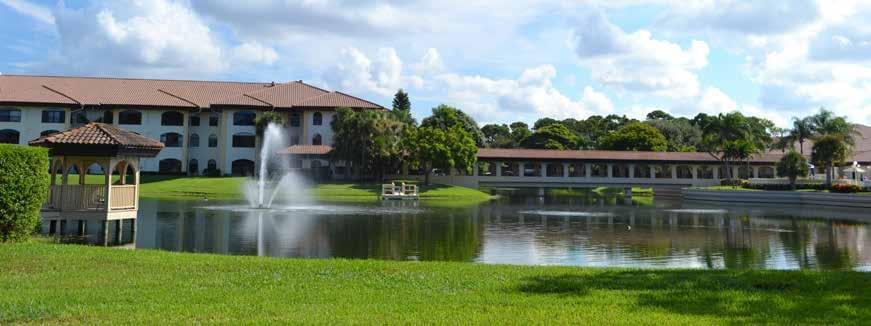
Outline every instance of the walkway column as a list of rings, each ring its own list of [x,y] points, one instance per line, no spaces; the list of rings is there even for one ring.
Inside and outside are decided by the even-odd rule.
[[[540,176],[543,177],[547,177],[547,171],[548,163],[543,162],[541,163],[540,164]]]
[[[733,166],[732,169],[732,174],[735,179],[740,179],[740,168],[737,166]]]
[[[712,166],[713,172],[713,178],[716,180],[720,180],[719,171],[719,166],[714,166],[713,168]]]
[[[609,179],[613,178],[613,164],[609,163],[605,166],[607,166],[607,176]]]
[[[585,174],[586,178],[590,178],[591,176],[591,164],[589,163],[584,163],[585,169]]]
[[[562,163],[563,167],[563,178],[569,178],[570,174],[569,175],[569,170],[570,164],[568,163]]]
[[[494,164],[496,164],[496,168],[495,170],[496,176],[502,177],[502,166],[503,162],[499,161]]]
[[[524,177],[525,175],[525,162],[519,162],[518,165],[518,171],[517,176]]]
[[[694,165],[692,166],[691,167],[692,179],[698,179],[698,166]]]
[[[671,170],[671,178],[673,179],[677,179],[677,166],[675,165],[669,165],[669,169]]]
[[[629,177],[630,179],[635,178],[635,164],[629,164],[628,169],[629,167]]]
[[[752,169],[752,177],[755,178],[759,178],[759,167],[757,166],[753,166]]]
[[[477,161],[474,163],[473,170],[473,176],[478,176],[479,174],[479,169],[480,163],[481,162]]]

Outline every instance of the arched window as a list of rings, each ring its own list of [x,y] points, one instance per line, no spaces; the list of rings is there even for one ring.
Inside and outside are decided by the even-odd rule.
[[[237,126],[252,126],[255,124],[255,120],[256,114],[250,111],[238,111],[233,114],[233,124]]]
[[[319,134],[315,134],[313,138],[312,139],[312,145],[322,145],[322,136]]]
[[[293,127],[300,127],[300,123],[301,119],[300,117],[300,113],[296,112],[290,114],[290,126]]]
[[[218,139],[216,135],[214,134],[210,134],[208,140],[208,147],[212,148],[217,147],[218,143]]]
[[[184,119],[182,113],[175,111],[168,111],[161,114],[161,126],[183,126]]]
[[[6,108],[4,109],[0,109],[0,122],[20,122],[21,118],[21,111],[18,109]]]
[[[44,130],[46,131],[42,131],[40,134],[41,137],[50,135],[60,132],[57,130]]]
[[[18,144],[19,142],[20,135],[18,131],[10,129],[3,129],[5,130],[0,130],[0,143],[11,144]]]
[[[199,147],[199,138],[198,134],[194,133],[190,135],[189,146],[190,147]]]
[[[112,124],[113,122],[113,112],[111,111],[104,111],[103,113],[103,117],[98,121],[100,122],[108,124]]]
[[[251,133],[237,133],[232,136],[232,146],[240,148],[251,148],[255,147],[255,135]]]
[[[199,126],[200,124],[200,118],[198,114],[191,114],[189,118],[189,125],[192,126]]]
[[[198,161],[195,159],[191,159],[189,162],[188,173],[193,175],[198,174],[199,171],[198,166]]]
[[[216,112],[211,112],[209,115],[209,126],[218,126],[220,119],[220,114]]]
[[[322,113],[320,112],[315,112],[313,115],[313,119],[312,124],[318,126],[322,125],[323,121]]]
[[[119,112],[118,123],[120,125],[141,125],[142,121],[142,114],[140,111],[132,110],[127,110]]]
[[[181,134],[172,132],[168,133],[165,133],[160,136],[160,142],[164,143],[165,147],[181,147],[183,142],[183,138]]]
[[[65,123],[65,119],[66,113],[63,109],[48,109],[42,111],[42,123]]]
[[[165,173],[174,174],[181,173],[181,169],[182,163],[179,159],[165,159],[159,161],[159,173]]]
[[[254,174],[254,162],[250,160],[244,159],[239,159],[241,160],[236,160],[231,163],[231,171],[232,175],[239,176],[250,176]]]
[[[207,169],[209,170],[213,170],[217,169],[217,164],[215,160],[213,159],[209,159],[207,163]]]

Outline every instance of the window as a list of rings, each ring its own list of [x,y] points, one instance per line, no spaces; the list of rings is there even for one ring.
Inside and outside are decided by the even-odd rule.
[[[60,132],[57,130],[45,130],[40,133],[40,137],[51,135]]]
[[[42,123],[65,123],[65,110],[42,110]]]
[[[20,135],[18,131],[9,129],[3,129],[5,130],[0,130],[0,143],[11,144],[18,144]]]
[[[199,169],[198,168],[198,161],[195,159],[191,159],[189,162],[188,173],[193,174],[198,174]]]
[[[189,121],[190,126],[199,126],[200,124],[200,117],[197,115],[195,114],[190,116]]]
[[[231,171],[232,175],[237,176],[250,176],[254,174],[254,162],[250,160],[240,159],[241,160],[236,160],[231,163]]]
[[[160,136],[160,142],[164,143],[165,147],[181,147],[183,138],[181,134],[171,132],[169,133],[165,133]]]
[[[21,111],[17,109],[0,109],[0,122],[20,122],[21,118]]]
[[[210,171],[216,170],[217,168],[217,164],[215,160],[213,159],[209,159],[207,163],[207,169]]]
[[[81,110],[76,112],[72,115],[71,119],[74,124],[85,124],[90,122],[85,111]]]
[[[208,147],[212,148],[217,147],[218,143],[218,139],[216,135],[214,134],[210,134],[208,140]]]
[[[218,126],[220,118],[220,117],[219,113],[213,112],[209,114],[209,126]]]
[[[161,126],[183,126],[183,114],[179,112],[175,111],[169,111],[161,114]]]
[[[159,161],[159,173],[165,173],[176,174],[181,173],[181,161],[177,159],[166,159]]]
[[[255,120],[256,114],[250,111],[241,111],[233,113],[233,124],[237,126],[252,126],[255,124]]]
[[[199,147],[199,138],[198,134],[194,133],[190,135],[189,146],[190,147]]]
[[[312,145],[322,145],[322,136],[319,134],[315,134],[312,140]]]
[[[142,113],[138,111],[132,110],[127,110],[119,113],[118,124],[123,125],[141,125],[142,121]]]
[[[239,133],[232,136],[232,146],[240,148],[251,148],[255,147],[255,135],[248,133]]]
[[[295,112],[296,113],[291,113],[290,118],[290,126],[293,127],[300,127],[300,120],[301,122],[300,114]]]
[[[104,111],[102,119],[98,122],[100,122],[108,124],[112,124],[113,122],[113,112],[111,111]]]
[[[322,113],[320,112],[315,112],[313,115],[313,119],[312,124],[318,126],[322,125],[323,121]]]

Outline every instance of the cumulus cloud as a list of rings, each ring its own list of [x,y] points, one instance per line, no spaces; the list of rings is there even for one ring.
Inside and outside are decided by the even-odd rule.
[[[56,23],[50,9],[24,0],[0,0],[1,3],[20,13],[31,17],[36,20],[46,24],[53,25]]]
[[[719,1],[676,1],[667,14],[660,18],[659,23],[669,27],[686,30],[708,29],[745,34],[756,34],[761,35],[787,32],[796,29],[817,18],[820,13],[816,1],[812,0],[756,0],[752,1],[734,0],[723,0]]]
[[[278,53],[270,47],[264,46],[257,42],[247,42],[233,48],[234,61],[239,62],[270,65],[280,58],[279,57]]]
[[[693,40],[686,50],[676,43],[655,39],[649,31],[641,30],[631,33],[627,33],[609,21],[600,10],[589,9],[577,20],[570,39],[570,44],[583,65],[589,67],[594,79],[619,91],[649,94],[674,98],[678,98],[695,96],[699,91],[697,71],[706,66],[709,49],[707,43]]]
[[[330,86],[349,91],[370,92],[384,96],[391,95],[403,86],[402,63],[394,48],[380,48],[373,59],[355,47],[348,47],[341,50],[341,59],[331,68],[327,71],[323,77]]]

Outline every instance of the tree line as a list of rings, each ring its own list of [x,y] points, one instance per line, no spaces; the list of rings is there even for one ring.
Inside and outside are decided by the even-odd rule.
[[[722,162],[728,174],[723,178],[736,179],[732,167],[742,163],[749,164],[753,157],[774,150],[780,150],[785,154],[798,144],[799,157],[804,155],[804,143],[813,141],[814,145],[812,159],[816,164],[827,168],[827,175],[831,176],[833,167],[844,162],[849,156],[856,132],[846,118],[837,116],[823,108],[817,114],[803,118],[795,118],[792,129],[779,129],[769,120],[734,112],[711,115],[700,113],[693,118],[675,117],[661,110],[651,111],[643,121],[613,114],[605,116],[594,115],[584,119],[563,119],[541,118],[531,126],[519,121],[509,124],[488,124],[481,127],[468,115],[459,109],[442,104],[432,109],[432,114],[418,123],[411,115],[411,103],[407,93],[400,89],[394,97],[391,111],[339,109],[331,125],[336,135],[331,159],[349,162],[356,177],[373,176],[379,178],[403,169],[416,169],[428,176],[435,170],[472,172],[478,148],[517,148],[563,150],[598,150],[684,152],[705,152]]]

